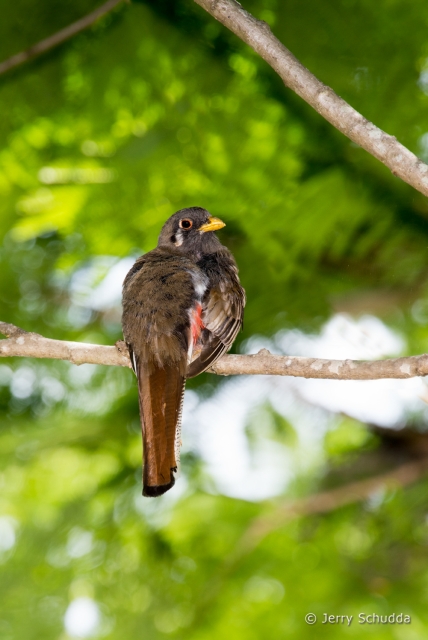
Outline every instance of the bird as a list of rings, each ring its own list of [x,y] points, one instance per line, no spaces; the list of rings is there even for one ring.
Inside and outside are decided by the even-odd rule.
[[[238,268],[230,250],[219,242],[215,232],[226,225],[222,220],[213,216],[204,208],[195,206],[178,210],[163,224],[158,240],[157,247],[138,258],[126,276],[123,285],[122,308],[122,324],[124,339],[128,348],[132,367],[137,377],[140,415],[143,441],[143,496],[158,497],[173,487],[177,473],[181,443],[181,418],[186,380],[205,371],[230,348],[242,326],[246,296],[238,275]]]

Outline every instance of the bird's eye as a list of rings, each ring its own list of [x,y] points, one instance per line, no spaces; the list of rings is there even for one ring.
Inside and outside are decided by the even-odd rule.
[[[193,226],[193,222],[191,220],[187,219],[181,219],[179,223],[180,228],[187,230],[191,228]]]

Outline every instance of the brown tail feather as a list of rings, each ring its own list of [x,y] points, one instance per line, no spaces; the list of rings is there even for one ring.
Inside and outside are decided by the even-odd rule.
[[[161,495],[170,489],[175,483],[174,473],[177,469],[178,464],[176,442],[179,437],[182,399],[184,393],[185,377],[180,373],[179,366],[166,366],[162,368],[152,368],[149,372],[147,367],[140,365],[138,371],[139,394],[144,454],[143,481],[143,495],[153,497]]]

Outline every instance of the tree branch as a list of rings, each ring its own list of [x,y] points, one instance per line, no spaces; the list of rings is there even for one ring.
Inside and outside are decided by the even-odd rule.
[[[294,91],[335,127],[354,142],[363,148],[389,168],[393,174],[409,184],[428,197],[428,166],[393,137],[386,133],[365,118],[330,88],[317,79],[273,34],[266,23],[257,19],[242,8],[236,0],[193,0],[199,5],[251,47],[278,73],[285,85]]]
[[[64,42],[80,32],[88,28],[102,16],[111,11],[117,5],[125,0],[108,0],[107,2],[89,14],[61,30],[34,45],[28,49],[12,56],[0,64],[0,75],[30,60],[56,46]]]
[[[270,533],[296,517],[327,513],[348,505],[366,500],[376,492],[387,488],[404,487],[413,484],[428,474],[428,457],[424,457],[405,463],[385,473],[341,486],[305,497],[293,500],[281,500],[271,514],[258,516],[251,524],[242,537],[237,547],[247,553],[252,550]]]
[[[7,336],[7,340],[0,340],[0,357],[21,356],[25,357],[46,358],[66,360],[78,365],[85,363],[124,366],[131,367],[126,344],[121,342],[114,346],[107,346],[73,342],[48,339],[36,333],[25,331],[8,323],[0,322],[0,333]]]
[[[428,457],[425,456],[398,466],[385,473],[341,486],[336,488],[293,500],[287,499],[276,501],[271,512],[263,514],[254,518],[248,527],[239,538],[234,547],[211,577],[200,597],[194,617],[199,621],[203,620],[212,603],[216,601],[223,589],[228,577],[236,572],[238,567],[257,547],[270,533],[279,529],[295,518],[331,512],[342,507],[369,499],[376,492],[391,488],[408,486],[420,480],[428,474]]]
[[[276,375],[311,378],[342,380],[371,380],[389,378],[402,379],[428,375],[428,355],[422,355],[375,361],[333,360],[274,355],[264,349],[253,355],[224,355],[209,371],[219,375],[233,375],[237,374],[254,375]],[[9,323],[0,322],[0,332],[9,339],[0,340],[0,357],[23,357],[46,358],[66,360],[76,364],[85,363],[131,367],[126,343],[118,341],[115,346],[108,346],[48,339],[36,333],[27,332]]]

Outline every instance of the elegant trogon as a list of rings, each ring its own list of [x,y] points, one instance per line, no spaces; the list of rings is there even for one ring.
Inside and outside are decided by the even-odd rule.
[[[245,294],[238,277],[238,270],[231,252],[221,244],[214,232],[226,225],[220,219],[213,217],[203,208],[193,207],[178,211],[168,219],[161,230],[157,247],[139,258],[126,276],[123,286],[123,311],[122,322],[124,338],[128,346],[133,368],[138,380],[139,400],[144,452],[143,467],[143,496],[160,496],[174,485],[181,443],[181,414],[186,378],[193,377],[204,371],[229,349],[242,325]]]

